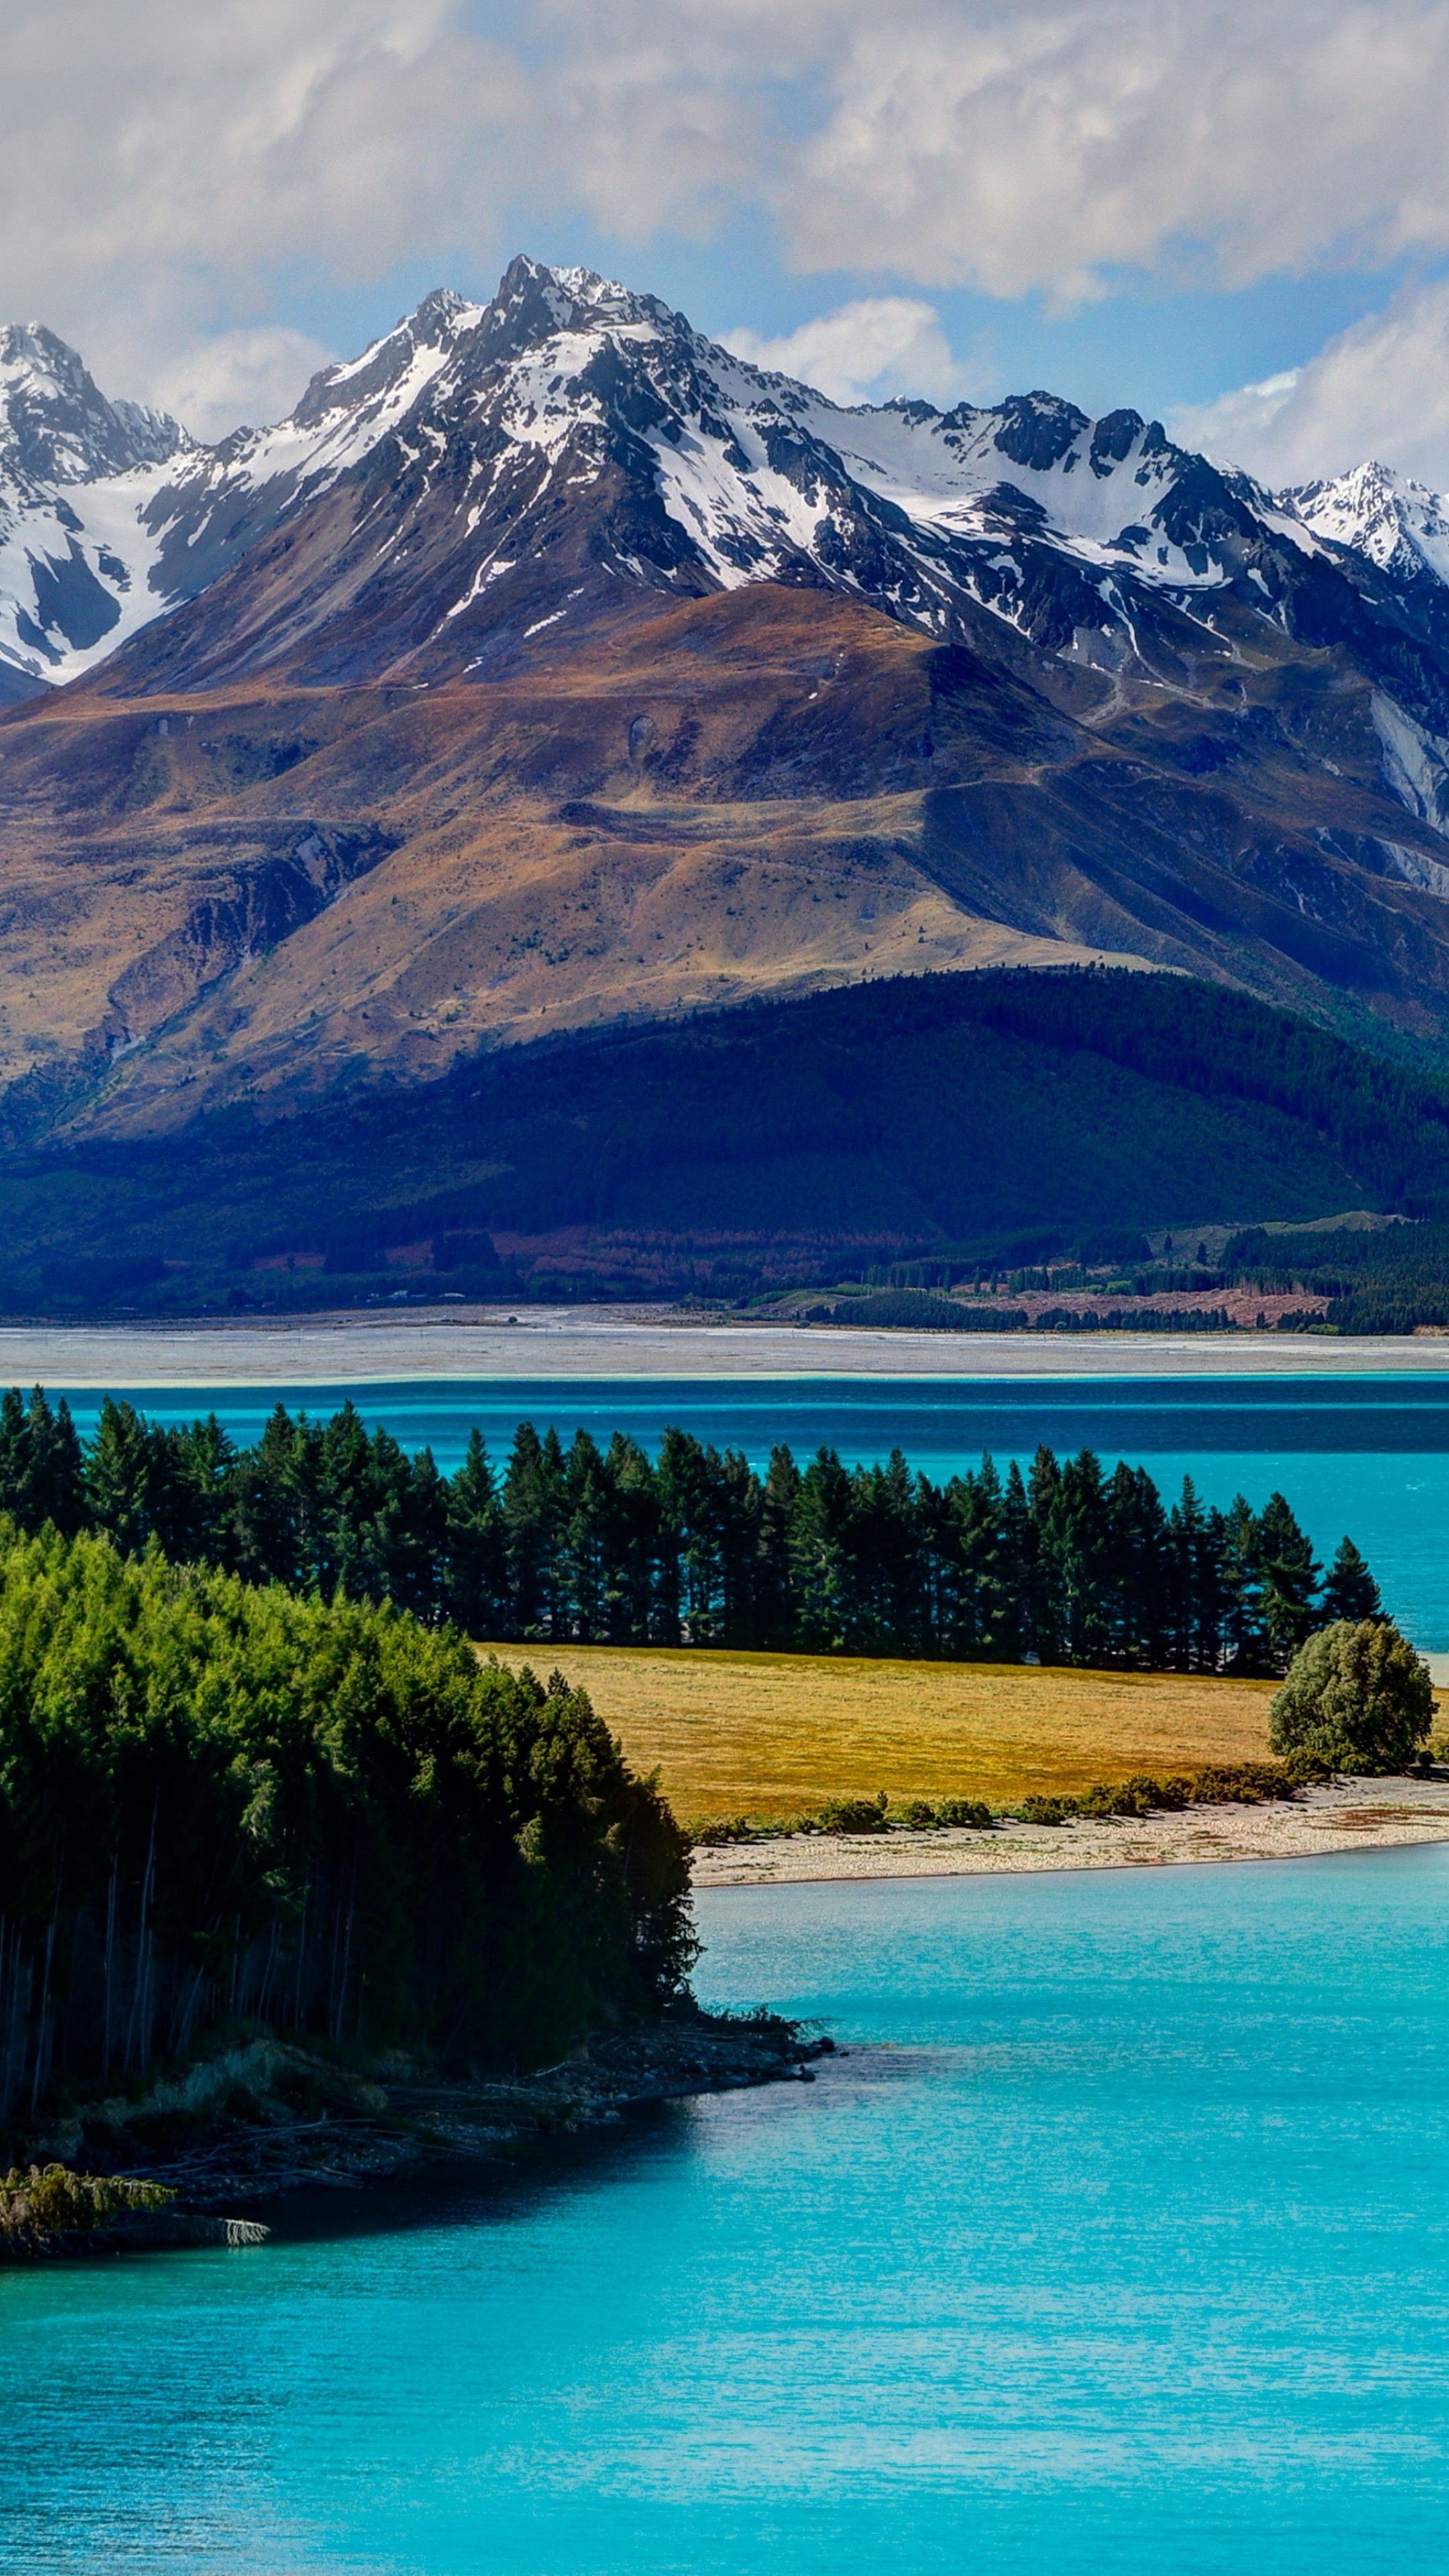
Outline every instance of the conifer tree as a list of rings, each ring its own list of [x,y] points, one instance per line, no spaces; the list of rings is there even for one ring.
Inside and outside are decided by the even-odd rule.
[[[473,1429],[464,1462],[448,1485],[446,1507],[446,1566],[444,1598],[445,1613],[472,1639],[503,1637],[508,1627],[506,1533],[493,1472],[481,1434]]]
[[[1344,1536],[1324,1580],[1321,1604],[1321,1616],[1325,1622],[1348,1621],[1356,1624],[1383,1615],[1380,1589],[1360,1552],[1350,1537]]]
[[[118,1404],[108,1395],[103,1402],[84,1472],[91,1524],[113,1538],[123,1552],[141,1549],[154,1526],[155,1487],[158,1480],[157,1444],[138,1412],[128,1401]]]
[[[1317,1623],[1315,1601],[1320,1572],[1308,1540],[1283,1495],[1273,1492],[1258,1519],[1255,1536],[1255,1553],[1262,1587],[1260,1613],[1271,1669],[1285,1673],[1297,1651]]]
[[[761,1498],[755,1582],[755,1632],[759,1644],[784,1648],[793,1642],[799,1630],[793,1547],[793,1536],[802,1478],[788,1445],[773,1445]]]

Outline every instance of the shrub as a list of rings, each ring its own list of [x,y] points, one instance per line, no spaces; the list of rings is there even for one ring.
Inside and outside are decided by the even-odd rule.
[[[954,1798],[939,1803],[937,1809],[937,1822],[944,1826],[977,1830],[989,1830],[995,1821],[990,1807],[983,1801]]]
[[[1197,1804],[1245,1803],[1252,1804],[1290,1799],[1302,1775],[1297,1766],[1278,1763],[1253,1763],[1208,1766],[1191,1777],[1190,1802]]]
[[[841,1834],[871,1833],[885,1830],[888,1798],[881,1792],[875,1800],[857,1799],[829,1800],[818,1811],[818,1824],[823,1831]]]
[[[1183,1775],[1173,1775],[1164,1780],[1150,1779],[1135,1779],[1126,1784],[1129,1788],[1151,1793],[1150,1802],[1155,1809],[1179,1813],[1192,1802],[1193,1780]]]
[[[922,1830],[935,1826],[939,1820],[937,1810],[931,1803],[920,1799],[907,1800],[894,1820],[909,1830]]]
[[[43,2167],[32,2165],[26,2172],[14,2167],[0,2179],[0,2229],[34,2228],[48,2234],[86,2233],[123,2212],[160,2210],[176,2199],[175,2190],[155,2183],[79,2174],[56,2162]]]
[[[1307,1754],[1339,1770],[1361,1774],[1399,1771],[1415,1761],[1428,1739],[1434,1716],[1433,1687],[1428,1667],[1392,1623],[1377,1619],[1339,1620],[1310,1637],[1298,1652],[1270,1708],[1270,1742],[1279,1755]]]
[[[1076,1811],[1076,1801],[1057,1797],[1034,1794],[1023,1800],[1017,1812],[1024,1822],[1045,1826],[1060,1826],[1067,1822]]]
[[[749,1841],[753,1829],[747,1816],[739,1815],[705,1820],[692,1829],[691,1839],[694,1846],[707,1848],[733,1845]]]
[[[1145,1806],[1135,1794],[1129,1795],[1120,1784],[1109,1785],[1098,1784],[1081,1795],[1075,1803],[1078,1814],[1084,1818],[1099,1820],[1118,1819],[1125,1815],[1138,1815],[1147,1811]]]

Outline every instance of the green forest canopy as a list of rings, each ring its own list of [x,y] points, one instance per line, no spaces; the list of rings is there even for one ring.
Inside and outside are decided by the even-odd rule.
[[[236,2019],[337,2044],[421,2049],[452,2065],[506,2069],[553,2060],[598,2020],[653,2014],[680,1991],[692,1960],[686,1843],[653,1784],[635,1777],[583,1693],[481,1662],[454,1629],[430,1630],[396,1608],[248,1586],[231,1573],[123,1554],[107,1535],[24,1535],[0,1520],[0,2128],[30,2118],[56,2082],[102,2090],[188,2051],[209,2023]]]

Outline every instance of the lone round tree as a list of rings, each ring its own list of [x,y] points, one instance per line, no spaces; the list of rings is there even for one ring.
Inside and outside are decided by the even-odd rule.
[[[1337,1770],[1358,1773],[1392,1773],[1410,1765],[1429,1737],[1434,1707],[1429,1668],[1392,1624],[1382,1619],[1340,1620],[1315,1633],[1300,1649],[1269,1709],[1270,1740],[1274,1753],[1286,1758],[1302,1753]]]

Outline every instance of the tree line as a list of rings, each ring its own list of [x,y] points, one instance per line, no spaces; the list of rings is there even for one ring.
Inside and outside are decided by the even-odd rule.
[[[231,1572],[122,1553],[107,1535],[24,1534],[0,1521],[0,2131],[22,2129],[58,2081],[92,2094],[187,2053],[208,2023],[237,2020],[340,2044],[421,2049],[455,2065],[505,2069],[548,2062],[597,2021],[651,2015],[680,1991],[693,1959],[685,1841],[653,1784],[635,1777],[583,1693],[481,1661],[453,1628],[429,1629],[395,1607],[247,1585]]]
[[[621,1431],[603,1447],[581,1428],[570,1443],[525,1421],[496,1469],[476,1431],[454,1476],[363,1421],[350,1401],[324,1423],[277,1406],[255,1445],[239,1449],[213,1414],[186,1427],[151,1424],[128,1403],[105,1402],[92,1440],[82,1444],[66,1404],[37,1391],[0,1401],[0,1507],[22,1531],[102,1532],[125,1554],[146,1549],[308,1595],[394,1603],[430,1626],[448,1620],[474,1638],[558,1645],[579,1642],[746,1647],[1213,1672],[1282,1673],[1305,1636],[1328,1621],[1377,1616],[1379,1591],[1357,1548],[1345,1537],[1325,1577],[1287,1501],[1276,1492],[1257,1513],[1241,1495],[1224,1511],[1203,1506],[1189,1478],[1169,1509],[1146,1469],[1038,1449],[1028,1471],[992,1460],[938,1485],[894,1450],[886,1463],[849,1467],[827,1446],[802,1467],[781,1443],[762,1477],[742,1454],[666,1429],[656,1459]]]

